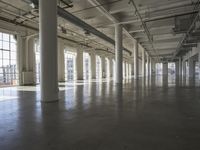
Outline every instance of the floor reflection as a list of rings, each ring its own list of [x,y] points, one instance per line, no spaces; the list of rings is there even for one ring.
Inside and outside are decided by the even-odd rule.
[[[85,82],[81,81],[66,83],[59,83],[60,91],[59,95],[60,99],[58,103],[44,104],[40,103],[40,95],[39,86],[33,87],[14,87],[0,88],[0,149],[31,149],[85,149],[89,150],[98,149],[116,149],[126,146],[130,149],[144,150],[149,149],[154,149],[156,144],[158,149],[162,149],[163,145],[168,149],[172,149],[177,150],[184,145],[185,149],[190,149],[192,144],[194,147],[192,149],[200,149],[198,137],[200,134],[199,129],[200,123],[199,82],[198,78],[192,80],[184,77],[164,76],[152,76],[147,78],[132,79],[128,78],[124,80],[123,84],[117,84],[112,80],[94,80]],[[177,144],[177,136],[180,140]]]

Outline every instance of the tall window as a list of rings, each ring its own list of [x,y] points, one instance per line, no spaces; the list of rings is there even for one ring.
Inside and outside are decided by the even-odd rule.
[[[4,33],[0,33],[0,85],[17,85],[18,83],[18,75],[17,71],[16,50],[17,48],[16,44],[16,40],[14,36],[15,35],[12,35]]]
[[[162,75],[162,71],[163,67],[162,63],[156,63],[156,75]]]
[[[175,63],[168,63],[168,75],[174,76],[175,74],[175,69],[176,71],[175,67]]]
[[[100,56],[96,56],[96,79],[101,79],[102,71],[101,63],[101,59]]]
[[[40,47],[38,39],[35,43],[35,73],[36,77],[35,75],[36,83],[39,84],[40,82]]]
[[[86,80],[90,79],[90,55],[88,53],[84,53],[83,56],[84,60],[83,63],[83,67],[84,79]]]
[[[67,81],[71,81],[75,79],[75,62],[76,54],[72,52],[70,52],[66,50],[65,51],[65,80]]]

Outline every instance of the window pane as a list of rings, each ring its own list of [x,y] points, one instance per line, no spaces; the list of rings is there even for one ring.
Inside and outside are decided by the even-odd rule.
[[[9,50],[9,42],[7,42],[3,41],[3,49],[8,50]]]
[[[16,53],[14,52],[9,53],[11,54],[11,59],[15,60],[16,58]]]
[[[3,66],[5,67],[9,67],[9,60],[8,59],[4,59],[3,62]]]
[[[9,55],[9,51],[3,51],[3,59],[9,59],[10,58]]]
[[[9,34],[3,33],[3,41],[9,41]]]
[[[3,57],[2,54],[2,50],[0,50],[0,61]]]
[[[0,39],[0,49],[4,48],[3,47],[2,41]]]
[[[10,43],[10,47],[11,45],[10,50],[12,51],[16,51],[16,43]]]
[[[11,60],[11,65],[16,65],[16,60]]]
[[[2,33],[0,33],[0,40],[2,40]]]

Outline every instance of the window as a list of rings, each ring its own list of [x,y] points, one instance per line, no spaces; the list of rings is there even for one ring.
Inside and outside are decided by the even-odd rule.
[[[88,53],[84,53],[83,56],[84,61],[83,62],[83,67],[84,79],[86,80],[90,79],[90,55]]]
[[[162,75],[162,71],[163,67],[162,63],[156,63],[156,75]]]
[[[16,67],[17,61],[16,54],[17,48],[16,43],[17,45],[14,35],[4,33],[0,33],[0,85],[16,85],[18,84],[18,80],[17,65]]]
[[[168,63],[168,75],[170,76],[174,76],[175,74],[175,69],[176,71],[175,67],[175,63]]]
[[[35,79],[37,85],[38,84],[40,83],[40,48],[39,41],[36,41],[35,44],[35,77],[36,81]]]
[[[101,79],[102,78],[101,74],[102,76],[102,69],[101,64],[101,60],[100,56],[96,56],[96,79]]]
[[[75,62],[76,54],[72,52],[70,52],[66,50],[65,51],[65,80],[67,81],[71,81],[75,79]]]

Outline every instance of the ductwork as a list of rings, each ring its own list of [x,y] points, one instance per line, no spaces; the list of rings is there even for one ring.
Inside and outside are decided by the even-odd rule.
[[[96,36],[100,38],[113,45],[115,45],[115,41],[101,32],[97,30],[97,29],[86,23],[77,17],[73,15],[67,11],[62,8],[58,6],[57,11],[58,11],[58,15],[64,19],[79,27],[88,32],[91,33]],[[38,7],[38,0],[31,0],[34,5]],[[122,49],[124,50],[130,54],[130,55],[133,53],[125,48]]]

